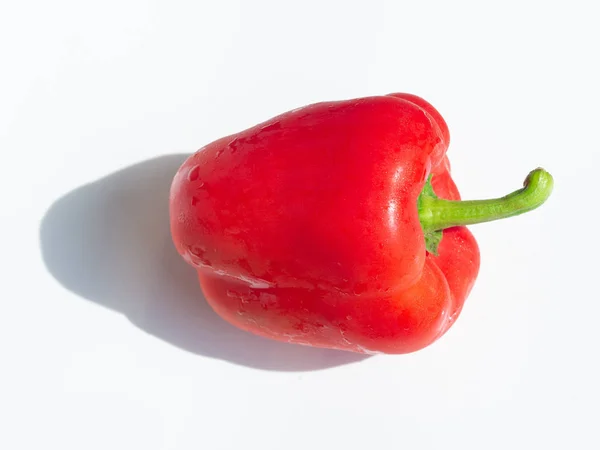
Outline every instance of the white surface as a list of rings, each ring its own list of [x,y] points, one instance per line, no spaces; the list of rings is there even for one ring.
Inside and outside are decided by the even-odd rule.
[[[413,449],[598,448],[599,367],[598,218],[599,30],[593,2],[406,2],[158,1],[7,1],[0,6],[0,241],[0,355],[0,448],[5,449],[348,449],[406,448]],[[413,355],[356,360],[355,356],[278,344],[243,334],[221,322],[204,303],[193,304],[197,289],[193,274],[174,254],[168,236],[165,201],[170,178],[186,152],[281,112],[312,102],[394,92],[413,92],[431,101],[447,120],[453,137],[450,152],[455,178],[465,198],[499,196],[517,188],[529,170],[541,165],[553,173],[557,187],[548,203],[535,212],[509,220],[472,227],[482,251],[482,270],[458,324],[437,344]]]

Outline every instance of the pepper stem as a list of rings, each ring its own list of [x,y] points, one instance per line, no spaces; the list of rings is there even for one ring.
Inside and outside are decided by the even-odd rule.
[[[551,194],[553,187],[553,177],[541,167],[530,172],[524,182],[524,187],[512,193],[500,198],[484,200],[460,201],[451,201],[438,198],[434,195],[423,196],[419,202],[419,217],[424,231],[429,232],[442,230],[451,227],[469,225],[501,219],[518,215],[532,210],[543,204]]]

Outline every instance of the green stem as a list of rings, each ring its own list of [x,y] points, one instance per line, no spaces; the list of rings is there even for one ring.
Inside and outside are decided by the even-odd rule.
[[[424,196],[419,203],[419,215],[424,231],[437,231],[451,227],[468,225],[501,219],[521,214],[532,210],[544,203],[551,193],[553,188],[553,177],[543,169],[539,168],[529,173],[524,183],[524,187],[506,196],[496,199],[465,201],[451,201],[438,198],[434,196]]]

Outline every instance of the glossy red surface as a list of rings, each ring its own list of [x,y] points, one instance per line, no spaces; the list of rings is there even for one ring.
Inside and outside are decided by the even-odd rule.
[[[438,197],[460,199],[445,154],[449,140],[448,128],[438,112],[424,100],[408,94],[315,104],[289,112],[242,132],[213,142],[192,155],[176,173],[171,192],[171,224],[174,241],[180,254],[197,270],[206,298],[218,314],[240,328],[278,340],[362,352],[403,353],[418,350],[439,338],[455,320],[478,273],[479,257],[476,241],[465,227],[445,230],[438,256],[427,254],[415,202],[430,172],[434,174],[432,182]]]

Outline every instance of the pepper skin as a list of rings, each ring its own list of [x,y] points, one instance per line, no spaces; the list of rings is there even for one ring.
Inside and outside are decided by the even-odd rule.
[[[184,259],[196,269],[206,300],[221,317],[243,330],[286,342],[366,353],[406,353],[422,349],[440,338],[455,322],[476,279],[480,262],[477,243],[465,225],[518,214],[539,206],[550,194],[553,179],[542,168],[531,173],[525,188],[501,199],[463,202],[452,179],[446,153],[449,143],[449,129],[440,114],[427,101],[407,93],[322,103],[293,110],[244,131],[212,142],[189,157],[174,177],[170,198],[171,226],[174,243]],[[438,247],[426,245],[427,232],[443,233]],[[435,195],[424,197],[429,179]]]

